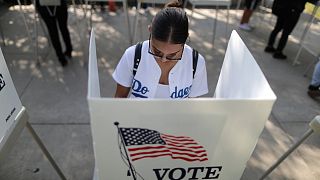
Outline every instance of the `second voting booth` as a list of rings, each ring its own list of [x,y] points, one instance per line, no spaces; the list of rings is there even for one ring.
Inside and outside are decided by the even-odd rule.
[[[29,117],[26,108],[22,104],[16,90],[4,58],[0,47],[0,159],[5,158],[10,152],[12,148],[15,144],[21,133],[25,127],[39,146],[44,155],[48,160],[59,176],[62,180],[66,180],[65,176],[43,143],[40,138],[34,130],[29,122]]]
[[[170,179],[174,180],[183,179],[223,179],[227,180],[240,178],[253,151],[270,113],[276,98],[265,77],[251,54],[236,32],[232,32],[215,92],[215,96],[211,98],[199,98],[175,100],[165,99],[120,99],[100,97],[100,91],[94,32],[92,31],[90,42],[88,90],[88,101],[90,112],[95,159],[95,179],[121,180],[130,179]]]

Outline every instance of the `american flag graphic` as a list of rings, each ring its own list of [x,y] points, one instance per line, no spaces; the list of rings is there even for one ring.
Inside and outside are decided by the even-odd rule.
[[[127,148],[132,161],[134,161],[146,158],[154,158],[164,156],[171,156],[172,159],[179,159],[191,162],[194,161],[204,161],[208,160],[206,150],[194,140],[192,138],[185,136],[176,136],[165,134],[160,133],[154,130],[139,128],[119,128],[123,138],[124,143]]]

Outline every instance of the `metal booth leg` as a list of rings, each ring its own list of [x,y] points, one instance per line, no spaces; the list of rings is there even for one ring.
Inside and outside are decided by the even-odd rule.
[[[42,142],[39,137],[34,130],[28,121],[26,122],[26,126],[28,130],[31,134],[34,139],[39,146],[42,151],[49,161],[58,174],[59,176],[62,180],[66,180],[66,178],[62,172],[59,167],[54,160]]]
[[[305,133],[302,138],[301,138],[289,149],[268,169],[259,179],[260,180],[262,180],[266,178],[271,172],[281,164],[283,160],[284,160],[298,147],[314,132],[320,133],[320,115],[318,115],[309,123],[310,129],[306,132]]]

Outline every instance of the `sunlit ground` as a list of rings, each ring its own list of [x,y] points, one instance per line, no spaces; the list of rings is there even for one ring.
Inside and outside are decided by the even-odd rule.
[[[74,50],[72,54],[73,58],[67,68],[62,68],[58,62],[53,49],[49,42],[45,24],[40,20],[35,21],[34,7],[30,5],[21,9],[17,6],[13,6],[8,9],[2,7],[0,13],[1,47],[19,95],[23,103],[29,111],[32,123],[38,130],[59,162],[70,179],[91,179],[94,162],[89,124],[89,118],[86,101],[88,42],[90,26],[90,11],[83,6],[70,7],[68,23]],[[306,96],[306,88],[310,80],[302,76],[308,64],[314,62],[314,57],[304,49],[301,55],[299,67],[291,65],[299,48],[300,38],[306,24],[307,17],[302,15],[301,20],[290,37],[285,52],[290,58],[286,61],[277,61],[263,51],[270,33],[277,19],[270,14],[257,11],[251,21],[255,26],[255,30],[251,33],[240,31],[237,28],[242,11],[230,10],[227,21],[227,10],[219,10],[218,14],[216,34],[214,34],[215,9],[196,9],[191,19],[189,44],[198,50],[206,59],[208,75],[209,91],[208,97],[213,96],[214,91],[222,63],[227,43],[232,30],[236,28],[261,67],[278,98],[271,115],[244,172],[242,179],[258,179],[266,169],[280,157],[308,128],[308,123],[316,114],[320,114],[320,104]],[[96,34],[97,52],[99,63],[100,82],[103,96],[113,97],[115,85],[111,77],[113,71],[126,48],[130,46],[128,29],[133,33],[135,9],[129,9],[130,28],[126,25],[124,9],[118,8],[117,12],[108,12],[102,13],[98,7],[92,16],[92,25]],[[320,169],[319,152],[320,140],[319,135],[313,135],[278,168],[270,175],[270,179],[320,179]],[[44,167],[38,175],[30,173],[30,168],[22,164],[32,161],[30,154],[37,146],[26,144],[30,139],[24,137],[18,143],[17,147],[22,147],[27,151],[22,153],[20,149],[14,149],[6,163],[0,163],[0,179],[38,179],[43,171],[55,180],[56,176],[51,167]],[[158,9],[153,9],[149,12],[142,11],[136,32],[136,42],[144,40],[150,36],[147,28]],[[315,52],[319,49],[320,25],[318,20],[311,27],[304,44],[310,51]],[[39,167],[47,163],[40,154],[36,155],[38,162],[32,167]],[[40,127],[54,125],[47,133]],[[81,131],[73,127],[74,124],[81,126]],[[50,141],[53,145],[64,141],[61,146],[50,145]],[[47,114],[56,114],[49,118]],[[71,142],[76,142],[77,146],[73,146]],[[307,74],[311,76],[312,68]],[[186,14],[191,15],[189,8]],[[64,154],[71,157],[65,159]]]

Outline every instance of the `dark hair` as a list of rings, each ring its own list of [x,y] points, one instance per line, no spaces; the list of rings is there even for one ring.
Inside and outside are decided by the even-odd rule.
[[[173,1],[166,4],[165,8],[158,12],[153,20],[152,25],[152,37],[156,39],[161,41],[168,42],[176,44],[181,44],[185,43],[188,37],[188,18],[185,11],[182,8],[182,3],[179,1]]]

